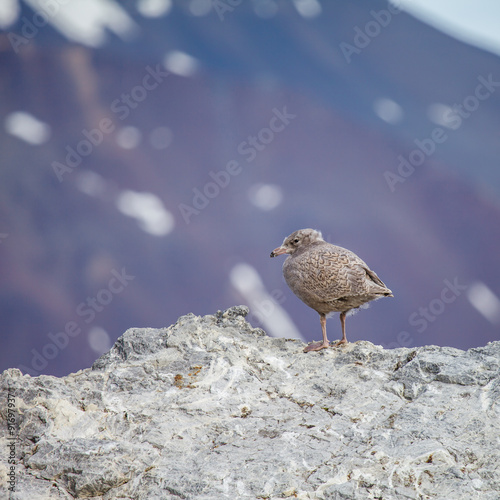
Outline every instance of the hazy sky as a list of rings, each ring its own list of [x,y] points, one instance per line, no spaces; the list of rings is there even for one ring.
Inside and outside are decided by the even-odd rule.
[[[425,22],[456,38],[488,50],[500,55],[500,0],[392,0],[394,4],[401,6],[404,10]]]

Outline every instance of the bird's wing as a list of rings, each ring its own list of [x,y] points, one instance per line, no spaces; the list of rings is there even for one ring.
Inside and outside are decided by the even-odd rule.
[[[300,284],[301,288],[322,301],[328,301],[351,295],[356,295],[362,292],[366,278],[366,264],[352,252],[332,245],[303,255],[294,267],[297,273],[294,277],[294,281]]]
[[[386,288],[388,288],[386,286],[374,271],[371,270],[367,267],[363,267],[369,279],[381,287]]]
[[[388,289],[386,284],[378,277],[376,272],[371,270],[367,267],[362,268],[364,269],[369,280],[376,285],[378,285],[378,287],[382,287],[382,290],[372,290],[376,293],[380,293],[380,292],[384,293],[388,293],[392,294],[391,290]]]

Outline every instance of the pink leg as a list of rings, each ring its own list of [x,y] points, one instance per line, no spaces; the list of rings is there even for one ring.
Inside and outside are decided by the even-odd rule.
[[[348,342],[346,338],[345,327],[346,313],[347,311],[340,313],[340,318],[342,330],[342,339],[333,345],[335,347],[339,346],[343,344],[347,344]]]
[[[329,342],[327,338],[326,327],[326,314],[320,314],[320,321],[322,329],[323,341],[321,342],[314,342],[308,345],[304,348],[304,352],[315,351],[330,347],[329,346]]]

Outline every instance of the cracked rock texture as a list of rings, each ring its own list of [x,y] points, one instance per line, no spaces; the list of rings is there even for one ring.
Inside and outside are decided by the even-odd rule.
[[[49,376],[31,377],[11,368],[1,375],[2,386],[0,444],[4,459],[7,455],[7,392],[15,396],[16,446],[16,492],[7,491],[8,460],[0,461],[0,497],[16,499],[204,499],[289,498],[314,499],[499,499],[500,486],[500,341],[467,351],[433,346],[385,350],[366,341],[306,354],[300,341],[270,338],[244,320],[248,308],[241,306],[203,317],[188,314],[166,329],[131,328],[91,368],[60,378]]]

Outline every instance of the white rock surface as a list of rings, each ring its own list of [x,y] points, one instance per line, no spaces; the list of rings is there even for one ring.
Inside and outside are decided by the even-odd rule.
[[[91,368],[60,378],[45,376],[33,378],[12,368],[1,374],[0,445],[5,458],[9,449],[7,426],[7,393],[16,397],[13,412],[18,439],[15,446],[15,492],[9,491],[8,460],[0,460],[0,497],[20,500],[89,498],[116,499],[269,499],[288,498],[311,499],[458,499],[499,500],[500,485],[500,341],[467,351],[431,346],[418,348],[387,350],[364,341],[304,355],[301,341],[270,338],[260,329],[254,329],[244,320],[248,308],[240,306],[202,318],[189,314],[167,329],[130,328]]]

